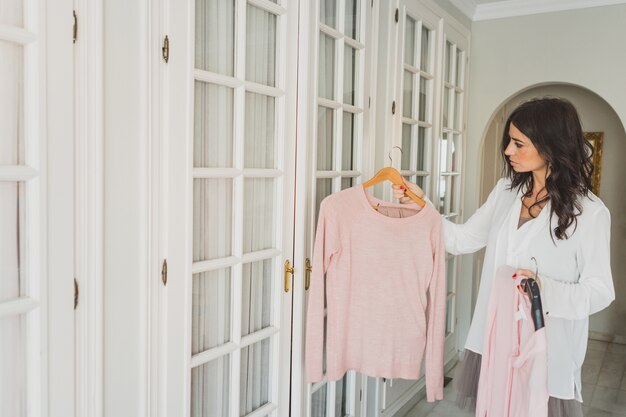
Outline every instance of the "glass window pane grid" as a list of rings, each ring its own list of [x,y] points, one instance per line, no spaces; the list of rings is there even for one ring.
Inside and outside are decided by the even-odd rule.
[[[273,178],[244,178],[243,219],[243,253],[253,252],[277,247],[278,226],[277,211],[279,208],[277,199],[279,195],[279,191],[277,188],[277,179]]]
[[[273,296],[273,287],[275,272],[275,267],[274,258],[266,259],[265,260],[242,264],[241,305],[241,336],[245,336],[253,333],[268,327],[272,324]]]
[[[405,36],[404,43],[405,41],[404,56],[404,63],[414,67],[418,67],[418,63],[416,61],[416,44],[417,46],[416,37],[416,32],[418,28],[417,20],[408,15],[407,14],[405,21]]]
[[[192,355],[226,344],[231,340],[232,272],[230,268],[205,272],[193,275],[192,294]]]
[[[435,61],[432,59],[433,43],[434,35],[434,31],[426,26],[421,21],[420,42],[420,61],[419,66],[420,70],[430,74],[434,72],[432,69],[432,63]]]
[[[278,19],[276,15],[260,8],[248,4],[246,12],[246,79],[251,81],[270,86],[275,86],[276,69],[277,23]]]
[[[234,92],[232,88],[200,81],[195,81],[194,106],[194,167],[219,168],[233,167],[233,151],[234,133],[233,128],[234,106]]]
[[[269,402],[272,389],[270,382],[271,363],[271,340],[268,338],[261,341],[242,348],[240,358],[240,385],[239,416],[245,416]]]
[[[277,120],[277,101],[275,97],[248,92],[245,93],[244,130],[244,144],[243,148],[244,156],[244,168],[250,168],[273,169],[277,168],[277,128],[276,124]]]
[[[335,111],[334,109],[322,106],[318,106],[317,144],[317,149],[316,153],[317,161],[317,170],[322,171],[335,170],[335,165],[334,150],[335,146],[334,142],[335,132]]]
[[[336,40],[324,32],[320,32],[319,39],[319,48],[318,55],[319,59],[318,72],[318,96],[331,100],[335,100],[335,95],[336,61],[335,56]],[[331,77],[325,77],[324,74],[331,74]]]
[[[191,376],[191,417],[208,417],[228,415],[230,407],[231,355],[226,355],[199,366],[192,369]]]
[[[193,216],[193,262],[222,258],[232,255],[233,251],[232,243],[233,223],[233,180],[229,178],[195,178],[193,182],[193,199],[194,203]],[[206,239],[209,235],[212,239]]]
[[[452,297],[447,299],[446,304],[446,325],[445,336],[447,336],[453,332],[454,330],[454,323],[455,319],[454,314],[454,307],[455,297]]]
[[[235,1],[211,0],[213,1],[195,0],[195,68],[230,76],[234,76],[235,36]]]
[[[320,8],[319,12],[320,22],[330,27],[337,29],[338,9],[337,9],[339,1],[335,0],[320,0]]]
[[[358,42],[361,37],[360,35],[361,21],[361,1],[357,0],[345,0],[345,17],[344,34],[348,37]]]

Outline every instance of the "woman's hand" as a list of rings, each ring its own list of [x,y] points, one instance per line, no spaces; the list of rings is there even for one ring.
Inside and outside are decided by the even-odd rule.
[[[403,178],[404,186],[400,185],[392,185],[393,191],[393,197],[397,199],[404,204],[412,202],[411,198],[405,195],[405,191],[407,189],[417,195],[418,197],[423,198],[425,193],[419,186],[415,184],[410,182]]]
[[[541,290],[541,282],[539,277],[533,272],[529,270],[523,269],[518,269],[512,277],[512,279],[515,279],[520,276],[523,276],[527,278],[531,278],[535,280],[537,283],[540,290]],[[525,289],[520,286],[516,287],[520,293],[525,294],[524,290]]]

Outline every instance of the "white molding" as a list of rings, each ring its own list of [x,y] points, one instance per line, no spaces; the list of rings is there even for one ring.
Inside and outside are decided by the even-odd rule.
[[[626,0],[507,0],[504,1],[478,5],[472,19],[474,21],[478,21],[510,17],[564,11],[585,8],[622,4],[626,3]],[[456,5],[458,0],[450,0]]]
[[[476,12],[478,5],[474,0],[449,0],[455,7],[471,20],[472,20]]]
[[[0,303],[0,319],[8,317],[22,314],[27,313],[39,307],[40,305],[39,301],[30,297],[21,297],[13,300],[8,301]]]
[[[76,0],[79,30],[75,46],[75,90],[76,94],[75,127],[77,139],[75,143],[76,173],[76,277],[79,288],[79,299],[76,311],[76,405],[77,415],[88,417],[101,417],[103,413],[103,335],[104,331],[103,316],[103,155],[103,82],[102,65],[103,43],[102,24],[103,0]]]

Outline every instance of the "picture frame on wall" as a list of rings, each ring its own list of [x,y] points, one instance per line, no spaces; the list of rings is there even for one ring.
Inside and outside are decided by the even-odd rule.
[[[592,146],[593,150],[592,162],[594,168],[592,176],[592,192],[597,196],[599,196],[600,188],[601,173],[602,155],[603,146],[604,132],[584,132],[584,136],[587,141],[589,141]]]

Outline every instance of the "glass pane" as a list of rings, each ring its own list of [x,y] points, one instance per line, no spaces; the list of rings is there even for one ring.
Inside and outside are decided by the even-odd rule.
[[[248,5],[246,19],[247,19],[246,36],[246,79],[255,82],[271,86],[275,86],[276,57],[276,42],[277,16],[264,10]]]
[[[453,213],[457,213],[461,210],[457,207],[457,182],[461,180],[460,179],[459,176],[455,175],[451,176],[450,193],[450,212]]]
[[[412,170],[411,163],[411,156],[413,153],[412,140],[411,136],[412,130],[412,126],[408,124],[402,124],[402,145],[401,166],[401,170]]]
[[[274,97],[253,93],[246,92],[245,99],[245,111],[244,168],[264,168],[269,169],[276,168],[276,100]]]
[[[423,121],[427,121],[427,114],[429,114],[428,110],[427,95],[429,95],[428,88],[430,84],[430,81],[423,77],[420,77],[419,96],[418,95],[419,101],[419,111],[418,120]]]
[[[403,90],[403,116],[408,118],[412,118],[413,116],[412,100],[413,96],[413,74],[408,71],[404,71]]]
[[[243,264],[242,275],[242,312],[241,335],[244,336],[255,332],[269,326],[271,321],[272,301],[272,278],[274,275],[274,264],[272,259]]]
[[[335,46],[335,40],[331,37],[323,33],[320,33],[319,46],[319,59],[318,90],[318,96],[329,99],[334,99],[334,92]]]
[[[439,183],[439,212],[442,214],[449,214],[446,210],[445,204],[448,198],[448,184],[449,176],[440,176]]]
[[[455,291],[454,281],[455,269],[455,259],[456,258],[452,257],[446,260],[446,293],[449,294]]]
[[[335,417],[343,417],[347,415],[348,385],[348,375],[346,374],[342,379],[336,382],[335,407]]]
[[[268,249],[276,247],[276,226],[275,211],[279,207],[275,207],[275,180],[272,178],[246,178],[244,181],[244,195],[243,244],[243,252],[246,253],[253,251]]]
[[[448,156],[451,150],[453,145],[449,139],[448,134],[444,134],[440,142],[440,172],[449,172],[450,168],[448,164],[449,161]]]
[[[453,135],[454,140],[450,142],[450,164],[452,172],[460,172],[460,160],[459,155],[460,145],[460,135]]]
[[[331,27],[336,28],[337,13],[337,0],[320,0],[320,19],[321,23],[325,24]]]
[[[417,176],[416,183],[418,186],[424,190],[425,190],[426,180],[427,177],[425,176]]]
[[[218,358],[198,367],[192,369],[191,376],[191,417],[212,417],[225,416],[229,415],[229,409],[230,363],[229,356]]]
[[[332,193],[332,179],[318,179],[316,182],[316,210],[315,214],[316,220],[318,216],[319,209],[321,202],[324,198]],[[315,224],[317,225],[317,219]]]
[[[408,16],[407,16],[406,20],[405,41],[405,51],[404,49],[405,56],[404,63],[414,66],[416,65],[415,60],[415,38],[416,24],[415,20]]]
[[[347,45],[345,46],[344,63],[344,83],[343,102],[346,104],[355,105],[355,96],[356,64],[356,50]]]
[[[454,317],[453,313],[455,312],[453,310],[454,296],[446,301],[446,327],[445,334],[446,336],[450,334],[452,332]]]
[[[224,344],[230,341],[231,327],[231,268],[205,272],[193,275],[192,304],[192,355]]]
[[[445,63],[444,71],[445,77],[445,81],[447,82],[451,82],[451,78],[450,75],[452,68],[451,69],[451,64],[452,50],[453,46],[450,42],[446,42]]]
[[[327,417],[328,387],[328,383],[326,383],[317,391],[312,395],[311,404],[311,417]]]
[[[455,93],[455,108],[454,125],[454,129],[460,131],[463,129],[462,126],[462,105],[463,97],[462,93]]]
[[[422,26],[421,37],[420,69],[427,72],[432,73],[430,69],[431,64],[430,55],[430,41],[431,31],[426,28],[427,27]]]
[[[26,416],[26,400],[25,395],[26,389],[25,382],[26,384],[25,330],[21,316],[15,316],[0,319],[0,388],[0,407],[3,416]]]
[[[464,62],[463,51],[457,49],[456,54],[456,85],[460,87],[464,86],[463,85],[463,64]]]
[[[23,146],[24,114],[23,104],[24,100],[23,93],[23,47],[12,42],[0,41],[0,55],[2,59],[0,63],[0,97],[0,126],[2,126],[2,133],[0,141],[0,165],[15,165],[23,162],[24,144]],[[0,7],[0,14],[4,16],[4,7]],[[9,17],[13,13],[6,13]]]
[[[426,161],[426,142],[428,138],[427,133],[427,128],[419,126],[418,128],[417,149],[417,171],[423,171],[427,170]],[[430,132],[429,128],[428,132]]]
[[[234,55],[235,49],[234,45],[235,9],[235,0],[196,0],[195,9],[195,68],[232,76],[234,72]]]
[[[240,403],[239,416],[245,416],[265,404],[269,402],[270,382],[270,342],[268,338],[252,345],[245,347],[241,349],[240,380]]]
[[[213,84],[195,81],[194,112],[194,167],[221,168],[233,166],[233,89]]]
[[[0,283],[0,302],[17,298],[20,294],[20,240],[20,235],[19,218],[24,215],[20,211],[20,203],[22,203],[19,197],[20,187],[18,182],[6,182],[2,181],[0,184],[0,205],[2,209],[0,220]]]
[[[334,165],[333,138],[333,129],[334,113],[333,109],[320,106],[318,108],[318,121],[317,144],[317,170],[332,170]]]
[[[359,6],[360,2],[356,0],[346,0],[345,26],[345,35],[355,40],[359,40],[359,22],[360,10]]]
[[[232,179],[194,179],[193,184],[194,189],[193,228],[193,262],[230,256],[232,252],[232,183]]]
[[[445,89],[444,87],[443,108],[443,115],[442,113],[443,121],[443,126],[446,127],[450,127],[449,122],[449,98],[451,89],[446,87]]]
[[[342,170],[351,170],[355,169],[354,157],[355,127],[355,116],[353,113],[345,112],[343,114],[343,129],[342,152]]]
[[[346,177],[341,179],[341,189],[343,190],[349,188],[351,188],[354,184],[354,177]]]
[[[17,27],[23,27],[23,4],[24,0],[2,0],[2,7],[0,7],[0,24],[5,25]]]

